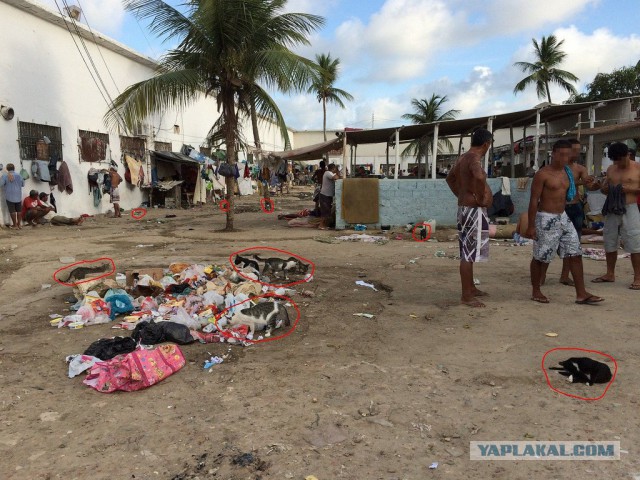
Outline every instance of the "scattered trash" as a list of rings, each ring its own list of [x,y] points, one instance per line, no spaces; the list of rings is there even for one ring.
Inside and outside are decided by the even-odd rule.
[[[439,464],[438,462],[433,462],[429,467],[429,469],[437,469]]]
[[[45,290],[51,288],[51,284],[42,284],[41,286],[41,290]]]
[[[60,257],[60,262],[64,264],[70,264],[75,262],[76,261],[75,257],[71,257],[67,256],[69,257]]]
[[[399,234],[393,237],[395,238],[393,239],[398,240],[403,240],[404,238],[402,234]]]
[[[370,319],[375,317],[375,315],[366,313],[354,313],[353,316],[365,317],[366,318]]]
[[[445,251],[441,250],[437,250],[434,254],[435,257],[441,257],[439,258],[445,257],[447,256]]]
[[[416,319],[418,318],[417,315],[413,314],[409,314],[409,317],[412,318]]]
[[[315,476],[313,475],[309,475],[305,477],[305,480],[317,480],[319,479]]]
[[[359,280],[354,283],[357,285],[367,287],[373,289],[374,291],[378,291],[373,284],[368,283],[361,280]]]
[[[479,279],[474,277],[474,280],[473,278],[474,285],[480,285],[480,281]]]
[[[205,370],[209,369],[215,365],[223,363],[224,359],[220,357],[216,356],[212,356],[209,360],[205,361],[203,367]]]
[[[558,335],[557,333],[553,332],[549,332],[545,334],[548,337],[557,337]]]
[[[354,230],[357,231],[363,231],[367,229],[367,226],[362,224],[358,224],[354,226]]]
[[[340,241],[362,242],[367,243],[377,243],[382,244],[387,243],[388,239],[382,236],[374,236],[366,234],[354,234],[348,235],[335,237],[335,240]]]
[[[155,245],[153,244],[139,244],[135,246],[138,248],[152,247]]]

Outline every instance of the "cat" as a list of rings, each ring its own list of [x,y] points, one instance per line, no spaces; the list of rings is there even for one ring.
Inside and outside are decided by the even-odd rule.
[[[252,268],[257,272],[259,272],[259,264],[254,260],[238,255],[237,254],[234,260],[235,265],[240,265],[242,263],[241,268],[251,267]]]
[[[427,234],[427,230],[424,224],[420,230],[420,239],[422,240],[426,240]]]
[[[111,269],[111,265],[105,263],[97,266],[89,267],[77,267],[70,271],[66,279],[59,278],[60,280],[66,283],[75,283],[85,279],[87,275],[92,274],[105,272]]]
[[[560,374],[566,377],[568,382],[573,383],[586,383],[589,387],[595,383],[608,383],[612,377],[611,371],[608,365],[591,359],[587,357],[573,357],[559,363],[562,367],[548,367],[552,370],[558,370]]]
[[[263,276],[269,271],[273,272],[275,278],[278,273],[282,272],[285,279],[288,279],[287,272],[304,273],[308,270],[309,265],[302,262],[294,257],[290,257],[287,259],[283,259],[275,257],[263,259],[257,255],[252,255],[256,260],[263,261],[264,265],[262,273]]]
[[[278,302],[274,301],[272,302],[258,303],[257,305],[243,309],[235,313],[229,323],[229,327],[244,325],[249,327],[252,338],[256,329],[260,330],[267,329],[266,337],[270,336],[272,330],[284,326],[290,326],[290,320],[286,308]]]

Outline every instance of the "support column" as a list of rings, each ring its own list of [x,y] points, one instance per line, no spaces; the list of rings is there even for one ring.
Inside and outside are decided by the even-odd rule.
[[[346,175],[347,159],[348,155],[347,154],[347,131],[343,132],[343,174]]]
[[[488,173],[489,153],[492,149],[490,149],[485,153],[484,162],[484,169],[486,173]],[[493,134],[493,117],[489,117],[487,123],[487,130]],[[492,146],[493,144],[493,139],[492,141]]]
[[[510,140],[511,162],[511,171],[510,176],[511,178],[515,178],[515,149],[514,142],[513,127],[511,124],[509,128],[510,130]],[[526,166],[525,164],[525,168],[526,170]]]
[[[539,162],[539,146],[540,124],[540,110],[538,110],[536,114],[536,130],[534,148],[534,159],[536,164],[540,163]]]
[[[586,166],[588,174],[590,175],[594,173],[594,136],[589,134],[588,149],[586,161]],[[590,128],[594,128],[595,124],[595,108],[590,106],[589,111],[589,122]]]
[[[395,134],[395,166],[394,179],[398,180],[399,164],[399,129],[396,129]]]
[[[436,177],[436,167],[437,159],[438,143],[439,129],[439,125],[437,122],[434,127],[433,143],[432,148],[432,178],[435,179]]]

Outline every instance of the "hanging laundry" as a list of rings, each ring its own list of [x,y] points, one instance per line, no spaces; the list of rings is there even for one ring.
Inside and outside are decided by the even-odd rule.
[[[140,179],[140,173],[142,169],[142,164],[143,163],[128,155],[125,155],[125,159],[126,165],[129,171],[129,175],[130,179],[129,182],[134,185],[139,185]],[[125,174],[125,179],[127,176]]]
[[[66,191],[68,195],[73,193],[73,189],[72,178],[68,166],[64,160],[63,160],[58,171],[58,191],[62,192]]]

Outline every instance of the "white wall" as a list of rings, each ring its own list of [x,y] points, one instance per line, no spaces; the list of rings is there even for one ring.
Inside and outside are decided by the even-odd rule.
[[[108,195],[104,197],[100,206],[95,208],[88,189],[87,174],[90,167],[108,168],[108,161],[99,164],[80,161],[77,145],[78,129],[109,133],[112,159],[119,163],[119,172],[124,178],[124,167],[120,162],[121,153],[118,132],[107,132],[102,119],[108,107],[102,97],[58,13],[25,0],[9,0],[15,7],[0,1],[0,18],[4,19],[0,34],[1,47],[0,64],[0,104],[12,106],[16,115],[10,122],[0,118],[0,164],[14,163],[19,172],[20,164],[18,144],[18,121],[61,126],[64,159],[69,167],[73,179],[74,193],[70,195],[54,190],[59,213],[70,216],[86,213],[92,214],[103,213],[111,208]],[[93,41],[85,39],[85,43],[110,94],[114,98],[128,86],[152,76],[154,64],[151,60],[96,32],[101,51]],[[214,98],[203,98],[184,112],[167,112],[149,121],[154,136],[148,138],[148,148],[153,148],[153,141],[171,142],[173,151],[179,151],[184,142],[198,148],[218,115]],[[121,188],[121,206],[128,209],[137,207],[147,198],[139,188],[128,185]],[[262,125],[263,142],[280,150],[284,149],[283,143],[275,129]],[[23,191],[25,197],[31,189],[49,192],[50,184],[29,179]],[[245,138],[253,145],[253,136],[249,121],[245,123]],[[29,171],[32,162],[26,159],[22,164]],[[180,126],[180,134],[174,133],[173,124]],[[114,80],[109,75],[105,61]],[[6,205],[2,204],[0,208],[6,210]]]

